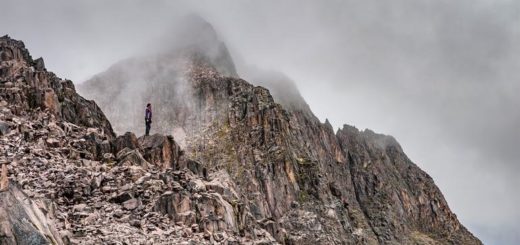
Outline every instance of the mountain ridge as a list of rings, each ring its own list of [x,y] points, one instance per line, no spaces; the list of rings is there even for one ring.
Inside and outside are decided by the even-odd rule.
[[[286,106],[279,104],[267,89],[250,84],[246,81],[220,74],[211,64],[200,64],[188,58],[192,69],[186,69],[181,79],[171,78],[162,80],[162,92],[157,94],[142,93],[157,107],[169,109],[156,113],[161,121],[163,117],[168,122],[154,127],[160,132],[183,131],[188,139],[183,145],[187,155],[212,170],[226,170],[246,195],[244,202],[249,203],[257,220],[270,219],[274,221],[270,231],[277,240],[287,243],[339,243],[343,242],[393,244],[391,243],[410,244],[423,240],[427,242],[477,244],[481,243],[459,223],[431,178],[406,157],[401,147],[393,137],[377,134],[370,130],[359,131],[353,127],[346,125],[335,133],[329,122],[321,123],[305,106],[305,101]],[[111,106],[119,107],[118,98],[98,90],[85,91],[87,96],[112,98]],[[321,225],[320,232],[301,219],[291,220],[290,215],[305,217],[304,213],[313,217],[311,221]],[[175,93],[178,83],[183,84],[183,96],[180,100]],[[112,83],[109,77],[100,77],[98,81]],[[117,123],[119,114],[109,114]],[[131,128],[139,128],[141,123],[137,121]],[[160,64],[170,64],[165,60],[161,60]],[[140,86],[156,86],[151,83]],[[285,95],[281,90],[277,97]]]
[[[73,96],[74,86],[60,99],[60,86],[34,90],[35,94],[55,93],[58,104],[39,102],[16,109],[19,100],[7,96],[13,88],[37,88],[47,83],[32,82],[24,71],[34,69],[37,64],[19,64],[18,48],[1,39],[2,72],[0,78],[9,80],[11,84],[2,83],[1,97],[5,100],[3,118],[11,131],[2,144],[3,149],[13,155],[6,159],[15,159],[16,152],[30,149],[27,158],[8,165],[12,181],[25,181],[27,193],[42,193],[41,199],[63,204],[56,212],[58,217],[47,217],[57,221],[61,239],[84,244],[87,237],[99,242],[131,238],[159,241],[174,239],[204,243],[220,242],[230,244],[261,242],[267,244],[482,244],[459,223],[431,178],[408,159],[395,139],[369,130],[360,131],[347,125],[335,132],[329,122],[322,123],[298,108],[288,110],[276,102],[268,89],[252,85],[241,79],[223,75],[204,59],[182,56],[180,70],[186,73],[176,81],[167,68],[151,86],[160,86],[154,90],[141,90],[143,101],[133,100],[137,105],[148,99],[155,105],[154,117],[163,118],[164,124],[157,127],[174,125],[185,133],[183,147],[176,143],[177,138],[158,135],[137,138],[132,132],[117,136],[109,129],[110,122],[102,117],[90,122],[62,116],[72,108],[85,108],[88,115],[100,115],[89,103]],[[58,186],[41,187],[31,177],[27,180],[25,176],[40,173],[45,177],[67,172],[69,168],[87,176],[69,177],[78,183],[69,188],[67,182],[62,183],[64,189]],[[122,123],[109,107],[109,101],[116,109],[122,102],[105,90],[89,92],[101,97],[100,106],[114,124]],[[103,74],[98,84],[132,84],[132,80],[122,80],[116,75],[109,81],[110,74]],[[96,217],[120,230],[107,230],[90,223]],[[129,126],[139,129],[142,123],[141,108],[137,108],[135,125]],[[27,126],[34,136],[25,138],[17,122]],[[49,154],[49,162],[41,165],[42,160],[38,152]],[[13,147],[6,143],[15,139],[25,146]],[[47,71],[35,69],[41,77]],[[172,133],[173,128],[165,128],[166,133]],[[57,137],[67,143],[61,146]],[[153,68],[148,75],[157,75]],[[126,92],[116,87],[113,91]],[[167,67],[172,64],[161,62]],[[177,90],[182,85],[181,93]]]

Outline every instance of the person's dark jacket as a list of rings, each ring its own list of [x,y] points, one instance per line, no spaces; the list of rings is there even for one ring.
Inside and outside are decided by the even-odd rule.
[[[145,122],[147,123],[151,123],[152,121],[152,112],[150,108],[146,108],[145,113]]]

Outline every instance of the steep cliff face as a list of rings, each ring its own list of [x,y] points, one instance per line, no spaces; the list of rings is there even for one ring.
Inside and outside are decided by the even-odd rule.
[[[45,70],[40,62],[34,62],[22,43],[5,36],[0,39],[1,70],[0,97],[0,163],[1,167],[0,188],[0,244],[177,244],[182,243],[209,244],[219,243],[232,244],[276,244],[271,234],[260,226],[247,207],[238,206],[239,198],[237,187],[225,171],[209,171],[197,161],[187,157],[172,137],[158,134],[139,138],[130,132],[117,136],[112,132],[110,124],[95,103],[84,99],[76,93],[73,86],[63,86],[72,82],[61,80]]]
[[[266,88],[255,86],[241,79],[224,75],[208,59],[188,53],[172,54],[173,60],[160,58],[158,63],[150,65],[147,61],[156,60],[157,56],[134,59],[129,67],[127,62],[120,63],[81,86],[82,90],[91,98],[97,101],[118,129],[142,130],[142,106],[150,100],[155,109],[153,130],[174,134],[183,147],[186,157],[197,162],[209,172],[223,172],[230,176],[235,193],[232,203],[237,210],[244,210],[247,216],[281,243],[290,244],[482,244],[459,223],[431,178],[408,159],[399,145],[392,137],[376,134],[368,130],[361,132],[349,125],[335,133],[328,122],[322,123],[309,111],[304,102],[280,105]],[[129,120],[113,108],[127,108],[122,99],[130,96],[125,89],[134,84],[134,74],[120,79],[121,71],[130,71],[130,74],[145,73],[151,83],[140,83],[140,100],[135,100],[129,113],[139,119]],[[105,91],[104,85],[116,87]],[[277,99],[283,93],[277,90]]]

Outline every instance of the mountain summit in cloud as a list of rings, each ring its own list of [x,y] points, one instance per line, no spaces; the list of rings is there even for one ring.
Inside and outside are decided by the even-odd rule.
[[[289,79],[282,75],[259,75],[254,79],[268,88],[256,86],[238,77],[228,50],[208,23],[195,17],[195,24],[185,23],[184,30],[191,30],[190,34],[181,38],[193,39],[194,46],[178,45],[161,52],[146,54],[119,62],[106,71],[81,84],[79,92],[98,103],[119,134],[130,131],[140,135],[144,129],[143,115],[145,103],[150,102],[154,105],[154,122],[152,131],[172,135],[183,151],[183,156],[200,166],[191,170],[203,169],[210,177],[192,187],[220,194],[231,208],[218,211],[193,210],[200,197],[175,191],[173,196],[161,200],[159,211],[170,214],[177,223],[188,227],[194,225],[213,236],[223,233],[235,233],[245,237],[258,235],[250,227],[258,227],[266,231],[274,239],[272,243],[295,244],[482,244],[457,219],[430,176],[417,167],[406,155],[393,137],[375,133],[369,130],[360,131],[348,124],[335,133],[329,122],[321,123],[312,113]],[[227,176],[226,185],[233,186],[232,192],[210,186],[217,174]],[[219,220],[228,225],[207,227],[207,220]],[[193,211],[193,218],[184,217],[186,209]],[[183,164],[173,164],[172,169],[181,169]]]

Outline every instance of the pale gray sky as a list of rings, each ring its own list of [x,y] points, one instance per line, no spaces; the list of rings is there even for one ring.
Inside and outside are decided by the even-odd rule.
[[[345,123],[395,136],[411,159],[432,176],[443,192],[453,210],[467,227],[487,244],[520,244],[520,216],[520,181],[517,176],[520,172],[520,99],[517,95],[520,91],[520,2],[509,0],[453,0],[338,1],[179,1],[57,1],[0,0],[0,35],[6,34],[24,41],[34,57],[43,56],[48,68],[59,76],[81,82],[102,71],[119,60],[153,48],[152,43],[171,29],[185,13],[196,12],[213,24],[237,60],[266,69],[281,71],[294,80],[316,115],[323,120],[327,117],[336,128]]]

